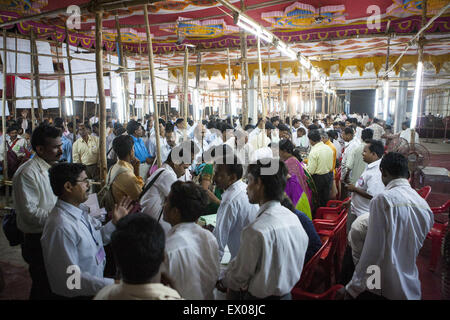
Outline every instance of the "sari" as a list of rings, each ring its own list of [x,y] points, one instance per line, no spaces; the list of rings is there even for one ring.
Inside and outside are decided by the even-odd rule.
[[[290,198],[296,209],[304,213],[312,220],[312,216],[311,207],[306,193],[303,189],[295,175],[291,175],[286,184],[285,192],[289,198]]]

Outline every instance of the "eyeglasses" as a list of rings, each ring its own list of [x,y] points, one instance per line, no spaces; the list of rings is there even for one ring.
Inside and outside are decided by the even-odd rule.
[[[88,185],[90,184],[90,182],[88,178],[87,178],[83,180],[76,180],[76,182],[80,182],[84,183]]]

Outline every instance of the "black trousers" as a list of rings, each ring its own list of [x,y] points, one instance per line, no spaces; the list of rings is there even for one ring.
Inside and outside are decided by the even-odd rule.
[[[41,300],[52,299],[53,295],[51,291],[44,262],[40,240],[42,234],[24,234],[24,240],[21,245],[22,251],[22,256],[29,265],[29,271],[32,281],[32,285],[29,300]]]
[[[333,174],[334,173],[330,172],[329,173],[320,175],[316,174],[313,174],[312,177],[313,179],[318,193],[319,207],[325,207],[330,198],[330,195],[333,178]]]
[[[247,291],[243,292],[233,291],[235,290],[229,290],[227,297],[227,300],[292,300],[292,298],[291,293],[281,296],[270,296],[263,298],[259,298],[254,296]]]

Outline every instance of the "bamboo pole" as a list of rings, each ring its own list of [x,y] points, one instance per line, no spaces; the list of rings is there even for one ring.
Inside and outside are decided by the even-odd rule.
[[[292,97],[293,99],[292,92],[292,85],[290,80],[289,83],[289,89],[288,100],[287,104],[289,109],[289,122],[290,130],[292,133]]]
[[[8,179],[8,167],[7,158],[6,129],[6,98],[7,76],[7,54],[5,50],[4,53],[2,64],[3,79],[2,102],[2,132],[3,152],[4,156],[3,163],[3,185]],[[3,48],[6,49],[7,44],[6,37],[6,29],[3,29]]]
[[[267,73],[268,73],[268,98],[269,102],[268,105],[269,113],[271,110],[272,103],[271,90],[271,71],[270,54],[271,54],[270,49],[270,44],[269,46],[269,57]]]
[[[117,41],[119,46],[118,50],[119,54],[119,64],[120,64],[122,68],[128,68],[126,56],[124,51],[121,37],[121,33],[118,15],[116,13],[115,18],[115,19],[117,34]],[[125,98],[124,100],[126,113],[125,117],[125,121],[128,122],[130,117],[130,111],[128,85],[128,73],[121,73],[120,75],[122,79],[122,82],[125,93]]]
[[[326,92],[322,91],[322,106],[321,110],[323,115],[325,115],[325,93]]]
[[[329,92],[327,95],[327,101],[328,99],[327,104],[327,114],[331,114],[330,101],[330,99],[331,97]]]
[[[15,36],[15,73],[17,73],[18,54],[17,53],[18,47],[17,42],[17,31],[16,29]],[[17,117],[16,102],[15,99],[12,103],[14,119],[17,119]],[[16,97],[16,93],[14,89],[13,91],[13,96],[14,100]],[[27,119],[23,119],[26,121],[27,121]]]
[[[228,114],[232,116],[232,103],[231,99],[232,95],[231,89],[232,81],[231,76],[231,72],[230,53],[229,48],[227,48],[227,55],[228,73],[228,106],[226,112]]]
[[[58,100],[59,116],[61,119],[62,115],[62,100],[61,95],[62,97],[61,88],[61,77],[60,72],[61,74],[60,65],[59,50],[59,46],[57,43],[56,48],[57,63],[58,81],[58,96],[59,96]],[[61,44],[61,49],[62,47],[62,42]],[[56,31],[55,34],[56,36]]]
[[[148,52],[150,71],[149,76],[150,76],[154,108],[155,112],[154,119],[155,134],[156,146],[156,150],[157,164],[158,168],[161,167],[160,143],[159,122],[159,114],[157,106],[156,95],[156,88],[155,77],[153,52],[152,41],[150,33],[150,30],[148,14],[148,9],[147,5],[144,5],[144,13],[146,25],[146,34],[148,46]]]
[[[188,109],[189,105],[188,98],[188,76],[189,70],[188,72],[189,58],[189,51],[187,46],[185,46],[184,67],[183,89],[184,93],[183,106],[184,112],[184,126],[185,130],[184,131],[184,136],[186,140],[187,131],[187,127]]]
[[[265,101],[264,97],[263,86],[263,75],[261,58],[260,43],[260,39],[258,36],[257,41],[257,47],[258,61],[259,75],[258,80],[259,88],[259,92],[262,105],[262,117],[264,122],[267,116],[267,110]]]
[[[33,28],[31,28],[30,35],[30,43],[33,49],[34,55],[32,55],[34,65],[34,69],[35,77],[34,79],[36,88],[36,95],[39,97],[41,96],[40,89],[40,83],[39,66],[39,62],[37,49],[34,32]],[[41,98],[38,98],[37,99],[38,108],[39,120],[41,122],[43,122],[43,115],[42,102]]]
[[[284,106],[284,91],[282,77],[283,76],[282,71],[282,63],[280,63],[280,111],[282,115],[283,121],[284,123],[285,121],[285,114],[286,114]]]
[[[106,147],[106,104],[104,88],[103,77],[103,63],[102,32],[102,28],[103,12],[98,12],[98,10],[95,14],[96,46],[96,75],[98,91],[100,106],[99,129],[99,140],[100,148],[99,152],[100,158],[100,180],[102,185],[106,182],[107,170]]]
[[[116,117],[118,118],[117,114],[113,114],[113,97],[112,80],[112,68],[111,63],[109,66],[109,72],[108,76],[109,80],[110,94],[110,103],[111,113],[112,117]],[[111,55],[108,55],[108,58],[109,62],[111,62]],[[117,112],[117,107],[116,110]]]
[[[72,141],[72,146],[76,139],[76,127],[75,106],[74,100],[73,79],[72,74],[71,59],[70,50],[68,38],[68,28],[66,25],[65,29],[66,37],[67,40],[66,45],[66,55],[69,72],[70,92],[72,107],[72,113],[73,131],[73,135],[74,137]],[[66,116],[67,114],[67,101],[65,101],[66,109]],[[73,157],[73,152],[72,155]]]
[[[85,122],[86,110],[86,79],[84,79],[84,96],[83,103],[82,116],[82,120],[83,124]]]
[[[249,121],[248,120],[249,116],[248,95],[249,79],[247,59],[247,37],[245,32],[242,29],[240,32],[240,39],[241,61],[241,78],[242,100],[242,126],[245,128]],[[245,4],[243,0],[241,0],[241,8],[243,12],[245,9]]]
[[[309,92],[310,110],[311,114],[315,119],[315,107],[313,105],[313,96],[312,98],[313,92],[312,74],[311,71],[312,71],[312,67],[310,70],[310,81]]]
[[[34,72],[33,53],[33,46],[31,40],[30,43],[30,54],[31,52],[30,59],[30,78],[31,98],[31,115],[32,127],[32,131],[34,131],[35,126],[35,122],[34,103]],[[6,58],[6,54],[5,52],[5,56]]]

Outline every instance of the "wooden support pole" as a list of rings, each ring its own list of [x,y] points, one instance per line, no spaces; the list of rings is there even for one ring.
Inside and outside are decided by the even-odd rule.
[[[322,91],[322,106],[321,111],[324,116],[325,114],[325,91]]]
[[[280,111],[282,115],[283,121],[284,123],[286,118],[285,116],[286,114],[284,106],[284,91],[282,77],[283,76],[282,71],[282,63],[280,63]]]
[[[292,131],[292,113],[293,115],[292,108],[293,110],[292,103],[293,98],[292,93],[292,85],[290,80],[289,83],[289,89],[288,100],[287,104],[289,109],[289,123],[291,133]]]
[[[57,63],[58,81],[58,96],[59,96],[58,100],[59,116],[61,119],[62,115],[62,104],[61,81],[61,74],[60,76],[61,71],[60,67],[59,48],[59,44],[56,44],[56,49]],[[62,42],[61,44],[61,49],[62,47]],[[56,31],[55,34],[56,36]]]
[[[70,50],[68,38],[68,29],[66,25],[65,29],[66,37],[67,41],[66,44],[66,51],[67,61],[69,72],[70,92],[72,107],[72,112],[73,132],[73,137],[72,144],[75,142],[76,138],[76,126],[75,105],[74,100],[73,79],[72,74],[71,59]],[[66,116],[67,114],[67,101],[65,101],[66,109]]]
[[[117,33],[117,40],[116,40],[119,46],[119,63],[123,68],[127,68],[127,61],[125,53],[122,42],[121,33],[118,15],[116,13],[115,17],[115,21]],[[128,93],[128,74],[126,73],[120,73],[120,75],[122,79],[122,84],[124,89],[125,95],[124,94],[125,112],[125,122],[128,122],[130,118],[129,91]]]
[[[17,54],[18,49],[17,30],[15,33],[15,72],[17,75],[18,63],[18,52]],[[12,106],[13,110],[12,110],[14,117],[14,119],[17,119],[16,101],[15,99],[16,97],[16,93],[14,89],[13,91],[13,95],[14,101],[12,102]],[[27,121],[27,119],[23,119],[26,121]]]
[[[95,14],[96,42],[95,54],[96,60],[96,76],[100,106],[99,129],[99,142],[100,148],[99,153],[100,157],[99,161],[100,167],[100,180],[103,186],[106,181],[107,173],[106,144],[106,104],[104,88],[103,75],[103,44],[102,29],[103,11],[98,12],[98,10]]]
[[[258,61],[259,75],[258,80],[259,78],[258,84],[259,88],[259,92],[262,105],[262,117],[264,122],[267,116],[267,109],[264,97],[263,86],[263,78],[262,63],[261,59],[260,42],[261,42],[259,36],[257,39],[257,47]]]
[[[271,111],[272,102],[271,89],[271,71],[270,54],[271,54],[270,49],[270,44],[269,46],[269,58],[267,71],[268,77],[268,109],[270,113]]]
[[[188,96],[189,91],[188,84],[188,76],[189,72],[188,68],[189,62],[189,50],[187,46],[185,46],[184,64],[183,81],[183,87],[184,97],[183,102],[184,118],[184,129],[185,127],[184,134],[184,135],[186,139],[187,131],[187,127],[188,109],[189,105]]]
[[[34,69],[33,52],[33,50],[34,52],[32,43],[30,40],[30,79],[31,99],[31,115],[32,127],[32,131],[34,131],[35,125],[35,121],[34,102]],[[6,52],[5,55],[6,57]]]
[[[228,104],[227,108],[226,113],[232,117],[232,100],[231,102],[232,94],[232,83],[231,72],[230,53],[229,48],[227,48],[227,55],[228,73]]]
[[[83,101],[82,116],[82,123],[86,122],[85,121],[86,113],[86,88],[87,90],[86,85],[86,79],[84,79],[84,97]]]
[[[8,179],[8,168],[7,157],[6,130],[6,98],[7,76],[7,54],[6,50],[7,44],[6,33],[6,29],[3,29],[3,42],[4,54],[2,64],[3,79],[2,100],[2,132],[3,152],[4,156],[3,163],[3,185]]]
[[[144,5],[144,13],[146,25],[146,34],[148,46],[148,50],[149,66],[150,70],[149,75],[151,81],[152,95],[155,113],[154,116],[155,140],[156,140],[156,150],[157,164],[158,168],[161,167],[160,143],[159,122],[159,114],[157,106],[156,93],[155,73],[154,68],[154,61],[153,54],[152,39],[151,39],[147,5]]]
[[[32,47],[32,59],[34,66],[34,70],[35,78],[34,78],[36,89],[37,100],[38,108],[39,122],[42,123],[43,121],[43,116],[42,101],[40,97],[41,96],[40,89],[40,83],[39,66],[39,62],[37,49],[34,32],[33,28],[31,28],[30,35],[30,43]]]
[[[248,66],[246,61],[247,59],[247,38],[245,32],[241,30],[240,35],[240,39],[241,61],[241,78],[242,100],[242,126],[245,127],[248,123],[249,114],[248,97],[248,84],[249,86]],[[243,1],[241,1],[241,8],[243,4]]]
[[[331,114],[330,101],[331,96],[329,92],[327,95],[327,114]]]

